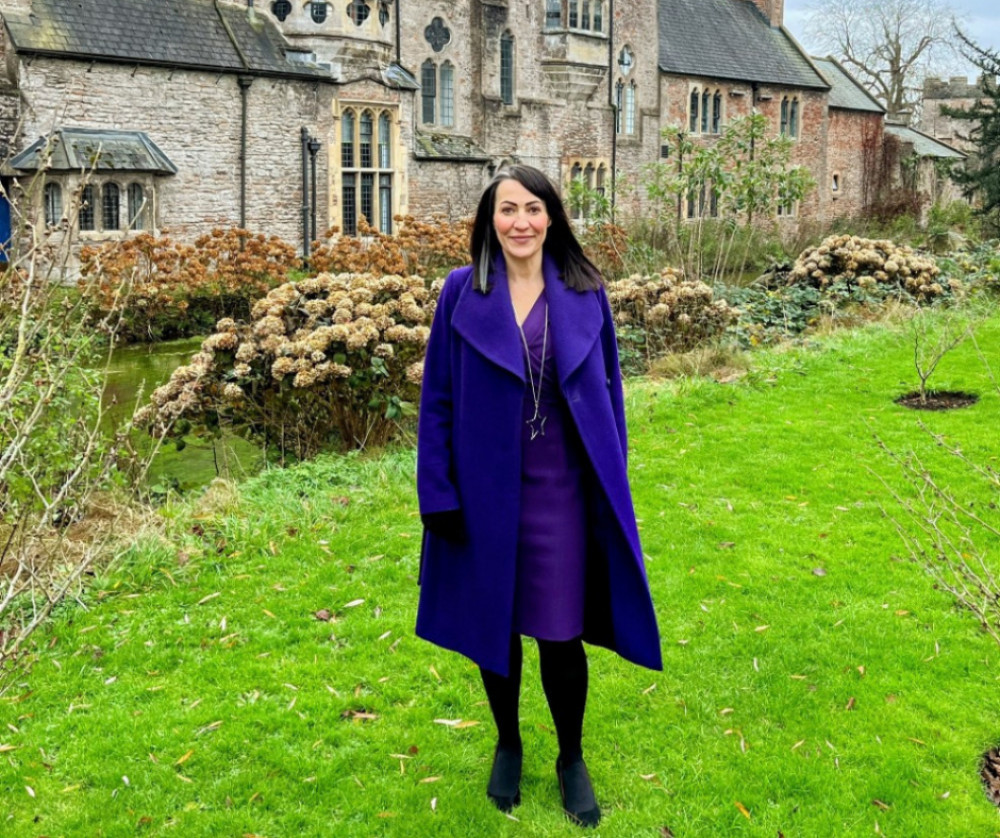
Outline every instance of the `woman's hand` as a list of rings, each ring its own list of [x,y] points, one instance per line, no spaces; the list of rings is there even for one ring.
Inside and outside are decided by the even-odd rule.
[[[462,513],[460,509],[422,514],[421,519],[425,528],[434,535],[452,543],[463,543],[467,538],[467,534]]]

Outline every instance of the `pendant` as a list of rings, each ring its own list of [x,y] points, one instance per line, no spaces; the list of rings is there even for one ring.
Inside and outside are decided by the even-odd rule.
[[[531,428],[530,440],[534,440],[536,437],[545,435],[544,431],[544,427],[547,416],[545,415],[540,415],[536,412],[535,416],[526,422]]]

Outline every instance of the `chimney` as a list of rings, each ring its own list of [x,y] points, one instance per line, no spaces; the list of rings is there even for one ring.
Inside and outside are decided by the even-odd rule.
[[[751,0],[767,19],[772,27],[779,27],[783,25],[783,14],[784,0]]]

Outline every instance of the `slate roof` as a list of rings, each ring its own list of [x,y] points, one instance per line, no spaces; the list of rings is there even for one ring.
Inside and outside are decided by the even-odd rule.
[[[965,159],[967,155],[913,128],[893,123],[886,123],[884,132],[895,136],[904,142],[911,143],[915,154],[920,157],[955,159]]]
[[[415,137],[415,157],[424,160],[440,160],[489,161],[492,157],[470,138],[440,133],[432,133],[417,131]]]
[[[812,57],[813,62],[825,77],[831,86],[828,96],[828,103],[831,108],[879,113],[885,113],[884,107],[866,90],[832,57],[824,58]]]
[[[809,60],[784,29],[773,27],[751,0],[658,0],[659,66],[664,72],[742,81],[784,85],[792,87],[826,89],[828,85],[812,66]]]
[[[49,168],[53,171],[113,171],[146,172],[163,175],[176,174],[177,168],[154,142],[144,132],[73,128],[64,128],[53,131],[51,145],[46,137],[41,137],[9,161],[12,169],[36,171],[42,164],[48,146],[50,157]]]
[[[9,11],[4,13],[4,21],[16,50],[23,54],[35,54],[167,67],[194,68],[228,72],[331,80],[329,74],[310,64],[292,63],[284,57],[287,46],[275,26],[264,15],[248,13],[248,7],[214,3],[210,0],[33,0],[31,12]]]

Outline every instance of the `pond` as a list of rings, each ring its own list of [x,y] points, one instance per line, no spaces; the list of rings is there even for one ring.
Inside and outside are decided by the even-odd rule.
[[[225,433],[218,441],[188,436],[183,450],[178,450],[174,443],[166,441],[154,459],[148,477],[150,487],[162,491],[169,488],[183,491],[203,487],[217,476],[238,479],[257,472],[263,463],[262,452],[246,441]],[[202,338],[192,338],[146,345],[131,345],[118,348],[113,352],[104,394],[106,405],[111,405],[108,422],[118,421],[147,401],[151,392],[168,379],[175,368],[187,362],[190,357],[199,350]]]

